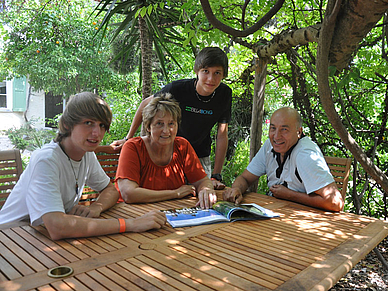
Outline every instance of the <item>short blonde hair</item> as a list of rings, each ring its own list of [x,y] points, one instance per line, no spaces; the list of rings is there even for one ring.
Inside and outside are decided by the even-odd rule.
[[[181,110],[177,101],[173,98],[172,94],[168,93],[162,93],[153,97],[146,107],[143,109],[142,116],[143,124],[146,131],[147,135],[150,135],[149,131],[151,123],[153,119],[159,111],[165,114],[169,113],[173,119],[179,126],[181,119]]]

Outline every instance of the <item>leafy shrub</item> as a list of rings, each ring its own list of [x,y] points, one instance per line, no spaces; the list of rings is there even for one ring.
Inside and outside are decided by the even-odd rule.
[[[28,123],[19,128],[12,128],[5,131],[6,134],[11,141],[13,145],[17,148],[22,151],[27,150],[32,151],[38,148],[40,148],[45,144],[50,142],[54,138],[56,134],[56,130],[44,129],[39,130],[31,127],[31,123]]]
[[[107,145],[113,142],[113,141],[123,139],[127,134],[131,126],[132,120],[139,105],[141,101],[141,97],[136,93],[132,94],[127,92],[125,93],[109,91],[105,100],[110,106],[113,113],[113,119],[110,127],[110,131],[106,133],[102,142],[100,143],[103,145]]]

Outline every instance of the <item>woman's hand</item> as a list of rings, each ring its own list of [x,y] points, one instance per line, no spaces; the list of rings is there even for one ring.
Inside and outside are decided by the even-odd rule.
[[[198,194],[198,201],[195,206],[199,206],[203,209],[207,209],[211,208],[213,204],[217,201],[217,196],[214,189],[207,188],[205,187],[200,190]]]
[[[195,191],[195,187],[192,185],[184,185],[176,189],[178,198],[182,198],[191,194],[195,196],[196,192]]]
[[[211,180],[213,184],[214,189],[217,190],[223,190],[225,188],[225,184],[222,183],[222,182],[215,179],[211,179]]]

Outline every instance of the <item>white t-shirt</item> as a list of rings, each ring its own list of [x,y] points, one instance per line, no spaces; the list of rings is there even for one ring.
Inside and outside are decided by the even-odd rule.
[[[34,226],[42,224],[42,216],[47,213],[52,212],[59,212],[68,213],[79,201],[85,184],[97,191],[101,191],[108,185],[110,180],[100,165],[96,157],[94,152],[86,152],[80,161],[70,161],[58,144],[53,141],[38,150],[34,151],[28,165],[0,211],[0,224],[27,219],[30,218],[30,222]],[[75,174],[78,179],[78,195],[76,195],[76,181]],[[71,166],[72,163],[74,171]]]
[[[275,155],[272,151],[272,146],[269,139],[263,145],[247,167],[247,170],[251,173],[257,176],[261,176],[267,173],[268,187],[276,185],[287,183],[287,188],[296,191],[309,194],[326,186],[334,182],[334,180],[326,163],[322,153],[317,145],[308,137],[303,137],[298,142],[291,152],[289,157],[284,164],[283,170],[279,177],[277,177],[276,172],[279,166]]]

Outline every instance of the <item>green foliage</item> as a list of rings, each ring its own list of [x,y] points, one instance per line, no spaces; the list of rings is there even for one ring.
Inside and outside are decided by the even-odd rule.
[[[225,163],[222,173],[223,177],[223,183],[228,186],[231,186],[236,177],[242,173],[249,163],[249,143],[246,139],[242,141],[238,142],[235,151],[233,158]]]
[[[65,1],[57,0],[44,2],[34,1],[13,0],[5,11],[1,13],[2,23],[2,37],[4,48],[0,55],[0,72],[3,77],[11,77],[17,75],[29,76],[29,83],[37,90],[41,89],[47,92],[69,95],[82,91],[96,89],[101,90],[111,85],[112,72],[107,65],[106,60],[109,54],[109,43],[106,38],[100,43],[94,36],[99,27],[98,22],[93,16],[89,17],[93,8],[90,1],[82,0]]]
[[[44,144],[48,143],[55,138],[56,131],[43,129],[39,130],[35,129],[28,124],[27,124],[19,128],[12,128],[5,131],[5,133],[11,141],[14,146],[22,151],[27,150],[32,151],[36,149],[41,148]]]
[[[169,82],[170,78],[168,67],[169,60],[182,70],[178,57],[184,52],[180,45],[184,40],[184,36],[174,26],[180,23],[180,14],[181,4],[176,1],[169,1],[161,2],[153,0],[140,1],[134,0],[121,1],[103,0],[95,6],[98,14],[104,16],[101,26],[104,35],[108,26],[114,26],[114,32],[112,36],[113,41],[117,38],[127,45],[113,57],[112,61],[121,60],[130,60],[133,56],[134,51],[140,53],[141,42],[146,43],[150,41],[153,43],[154,54],[157,58],[159,63],[159,68],[165,79]],[[139,23],[139,18],[144,19],[146,27],[145,32]],[[148,37],[144,36],[148,33]]]
[[[132,93],[128,92],[122,93],[118,92],[108,91],[107,94],[106,101],[109,103],[113,113],[113,118],[111,126],[110,131],[106,133],[102,142],[100,143],[103,145],[112,143],[113,141],[122,139],[126,136],[131,125],[132,120],[139,105],[142,99],[139,95]]]

